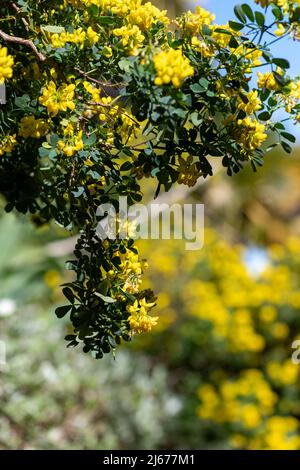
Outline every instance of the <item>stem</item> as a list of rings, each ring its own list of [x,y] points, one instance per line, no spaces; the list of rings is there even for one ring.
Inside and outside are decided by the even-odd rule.
[[[40,61],[42,62],[46,60],[46,56],[39,52],[33,42],[30,40],[18,37],[12,36],[11,36],[0,30],[0,36],[4,41],[23,45],[31,48],[32,50]]]

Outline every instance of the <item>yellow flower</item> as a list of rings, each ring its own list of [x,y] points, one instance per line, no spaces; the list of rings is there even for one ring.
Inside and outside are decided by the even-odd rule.
[[[285,386],[290,385],[296,383],[299,375],[299,368],[297,365],[293,364],[291,360],[286,360],[285,362],[281,363],[276,362],[272,361],[267,364],[267,372],[269,376],[275,384]]]
[[[47,108],[48,112],[51,116],[55,116],[61,111],[67,112],[67,109],[74,110],[75,108],[75,104],[73,100],[75,91],[75,85],[71,84],[69,85],[65,84],[61,86],[57,89],[55,83],[52,81],[50,81],[47,87],[44,88],[42,96],[39,99],[40,103]]]
[[[286,30],[284,26],[280,23],[279,22],[277,30],[274,31],[274,34],[279,37],[284,35],[286,32]]]
[[[196,167],[195,163],[193,163],[193,157],[189,156],[186,161],[181,157],[179,157],[179,164],[178,169],[177,169],[179,173],[178,180],[178,184],[183,184],[188,186],[191,187],[195,185],[200,175],[199,171]]]
[[[248,102],[246,103],[240,99],[240,104],[239,102],[238,108],[246,112],[246,114],[251,115],[256,111],[261,109],[262,105],[261,101],[258,97],[258,93],[255,89],[255,91],[250,91],[247,95]]]
[[[75,136],[73,132],[69,132],[65,133],[66,138],[63,140],[59,140],[57,143],[57,147],[59,151],[63,152],[66,156],[70,157],[72,156],[77,152],[83,149],[84,145],[83,146],[82,135],[83,133],[81,129]]]
[[[238,125],[240,128],[236,134],[237,139],[243,146],[246,151],[253,151],[261,147],[263,143],[267,138],[267,134],[265,132],[265,126],[257,121],[253,120],[249,117],[247,117],[242,120],[238,120]]]
[[[128,319],[132,332],[139,334],[145,332],[149,332],[153,329],[151,328],[156,325],[159,317],[152,317],[148,315],[148,311],[156,304],[154,303],[147,303],[146,299],[142,298],[141,300],[135,300],[134,304],[126,307],[127,311],[130,315]]]
[[[164,84],[168,84],[172,83],[174,87],[179,88],[182,84],[184,80],[194,74],[194,70],[190,63],[189,59],[185,57],[180,49],[175,50],[173,49],[168,49],[168,50],[160,52],[154,55],[153,60],[156,71],[156,77],[154,83],[159,86]]]
[[[116,36],[121,37],[121,43],[123,47],[127,50],[129,54],[134,56],[138,55],[139,50],[142,46],[145,38],[138,26],[133,25],[131,26],[123,26],[119,28],[114,28],[113,32]]]
[[[14,135],[10,135],[0,136],[0,156],[4,155],[6,153],[11,153],[16,145],[17,144],[16,135],[15,133]]]
[[[95,44],[99,41],[99,36],[97,32],[93,30],[93,28],[89,26],[86,32],[86,36],[90,44],[94,45]]]
[[[112,49],[112,48],[108,46],[104,46],[102,52],[103,55],[108,58],[112,57],[113,54]]]
[[[185,28],[191,32],[193,34],[197,34],[202,31],[201,30],[204,24],[210,26],[213,21],[215,20],[215,16],[205,9],[199,6],[196,7],[196,11],[197,12],[193,13],[189,11],[184,15],[183,19],[184,19],[183,23]]]
[[[8,51],[6,47],[4,47],[0,46],[0,84],[3,84],[5,80],[11,78],[13,74],[13,70],[14,60],[12,56],[8,55]]]
[[[167,11],[166,10],[162,11],[160,10],[149,2],[145,4],[139,6],[131,11],[128,17],[128,21],[130,24],[134,24],[138,26],[141,30],[146,31],[150,29],[152,25],[158,21],[165,24],[169,24],[169,20],[166,15]]]
[[[39,138],[46,135],[49,129],[49,126],[46,121],[45,121],[41,119],[37,119],[32,115],[30,116],[26,116],[21,119],[20,123],[19,134],[21,137],[28,138],[28,137]]]
[[[201,53],[203,57],[208,58],[212,57],[214,54],[214,50],[213,48],[208,46],[204,41],[199,39],[197,36],[193,36],[192,38],[192,42],[191,42],[194,49],[195,49]]]
[[[261,88],[266,88],[272,91],[274,90],[278,90],[279,88],[279,84],[277,83],[275,78],[273,72],[267,72],[263,74],[260,72],[258,72],[258,87]]]

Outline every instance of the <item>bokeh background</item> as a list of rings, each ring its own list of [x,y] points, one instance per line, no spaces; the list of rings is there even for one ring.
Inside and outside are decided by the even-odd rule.
[[[201,202],[205,204],[206,220],[205,247],[199,252],[185,252],[183,241],[139,241],[140,252],[151,261],[143,286],[152,286],[159,297],[156,313],[161,317],[158,327],[150,334],[139,337],[119,350],[115,356],[96,361],[79,350],[66,349],[63,338],[68,332],[68,320],[57,320],[53,311],[62,301],[59,285],[69,277],[63,266],[73,246],[57,226],[35,228],[22,216],[4,215],[0,220],[0,338],[7,346],[7,365],[0,373],[0,449],[245,449],[300,449],[300,366],[292,363],[292,343],[300,337],[300,148],[296,148],[290,157],[275,151],[267,156],[265,166],[255,175],[250,167],[232,178],[227,177],[224,170],[217,168],[214,176],[191,190],[174,189],[171,197],[178,202]],[[201,3],[216,13],[218,22],[222,23],[231,18],[235,0],[208,0]],[[291,59],[293,73],[300,73],[299,62],[293,60],[296,45],[291,41],[276,53]],[[162,2],[174,15],[182,9],[194,6],[196,2],[178,1]],[[151,183],[146,182],[145,192],[151,197]]]

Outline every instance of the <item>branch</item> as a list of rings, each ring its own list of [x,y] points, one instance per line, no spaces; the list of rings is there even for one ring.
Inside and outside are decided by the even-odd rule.
[[[94,83],[104,87],[117,87],[126,85],[126,83],[122,82],[117,83],[113,84],[106,82],[101,81],[91,77],[87,73],[76,67],[73,69],[79,73],[79,74],[83,76],[88,80]]]
[[[21,14],[22,12],[20,8],[14,3],[12,3],[12,7],[16,12],[17,14]],[[27,31],[29,31],[29,25],[25,18],[23,17],[21,18],[24,25]]]
[[[30,47],[37,57],[42,62],[46,60],[46,58],[43,54],[39,52],[33,42],[30,40],[18,37],[11,36],[0,30],[0,36],[4,41],[14,43],[21,44],[25,46]]]

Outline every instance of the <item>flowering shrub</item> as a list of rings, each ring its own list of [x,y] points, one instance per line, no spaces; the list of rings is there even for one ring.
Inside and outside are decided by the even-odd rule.
[[[82,342],[85,350],[98,358],[124,340],[129,340],[134,332],[150,331],[158,319],[149,314],[155,303],[153,292],[140,290],[140,278],[145,267],[131,238],[101,241],[96,233],[97,206],[110,201],[117,206],[116,197],[123,194],[130,203],[143,199],[138,179],[150,176],[157,181],[157,195],[162,186],[166,191],[177,182],[191,186],[200,178],[213,174],[210,159],[220,156],[229,175],[240,170],[248,161],[255,168],[263,163],[263,154],[279,142],[288,153],[295,138],[286,131],[283,123],[272,119],[274,112],[284,107],[294,121],[299,121],[300,80],[293,81],[287,74],[288,61],[272,56],[271,44],[290,34],[297,40],[300,17],[298,2],[286,1],[260,2],[275,18],[269,26],[262,11],[253,12],[248,4],[235,8],[236,20],[224,25],[214,24],[214,15],[200,7],[172,21],[168,19],[166,12],[140,0],[80,0],[42,1],[20,0],[0,6],[0,83],[6,83],[8,101],[0,113],[0,190],[7,200],[6,210],[34,214],[34,220],[41,224],[54,220],[71,232],[81,232],[72,259],[67,266],[76,273],[76,280],[64,286],[63,292],[70,304],[56,309],[57,316],[62,317],[69,313],[75,331],[65,338],[73,347]],[[251,88],[250,81],[259,66],[267,66],[267,72],[259,75],[257,87]]]

